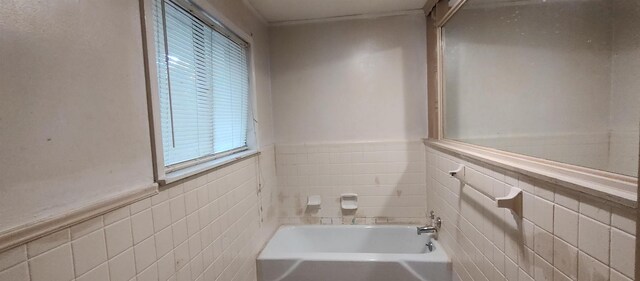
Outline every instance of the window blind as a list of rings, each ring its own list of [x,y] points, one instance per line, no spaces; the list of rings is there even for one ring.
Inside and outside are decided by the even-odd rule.
[[[156,0],[154,5],[155,13],[155,46],[157,51],[158,81],[162,137],[165,167],[197,159],[214,158],[247,149],[247,141],[249,105],[249,82],[246,44],[239,43],[228,35],[211,26],[170,0]]]

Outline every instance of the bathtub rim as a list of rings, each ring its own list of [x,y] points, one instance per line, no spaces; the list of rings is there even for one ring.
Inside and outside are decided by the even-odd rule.
[[[431,241],[434,245],[434,250],[427,253],[364,253],[342,252],[299,252],[287,253],[275,251],[264,251],[270,246],[270,242],[282,231],[299,228],[342,228],[361,229],[384,228],[404,228],[413,229],[419,225],[400,224],[396,225],[283,225],[278,228],[267,242],[255,260],[260,261],[288,260],[323,261],[354,262],[422,262],[445,263],[451,263],[451,259],[438,239],[432,238]]]

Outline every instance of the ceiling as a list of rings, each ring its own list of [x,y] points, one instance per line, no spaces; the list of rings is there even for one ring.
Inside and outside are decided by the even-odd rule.
[[[313,20],[355,15],[376,14],[422,9],[427,0],[246,0],[270,23],[275,23],[291,21],[309,20]]]

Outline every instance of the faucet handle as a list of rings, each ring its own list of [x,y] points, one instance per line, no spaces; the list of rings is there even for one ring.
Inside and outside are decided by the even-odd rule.
[[[435,218],[435,221],[432,222],[432,225],[436,227],[436,229],[440,229],[442,225],[442,221],[440,217]]]
[[[433,221],[435,218],[435,212],[432,210],[431,210],[428,217]]]
[[[433,242],[429,241],[430,242],[426,243],[426,246],[429,252],[432,252],[434,247]]]

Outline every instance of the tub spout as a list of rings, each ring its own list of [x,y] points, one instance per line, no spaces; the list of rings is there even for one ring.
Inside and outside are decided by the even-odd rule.
[[[420,235],[424,233],[432,233],[437,234],[442,224],[442,220],[438,217],[434,219],[434,214],[432,210],[431,214],[432,224],[419,227],[417,227],[417,234]]]
[[[434,226],[423,226],[421,227],[417,227],[417,234],[420,235],[424,233],[437,233],[438,231],[438,229]]]

